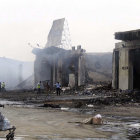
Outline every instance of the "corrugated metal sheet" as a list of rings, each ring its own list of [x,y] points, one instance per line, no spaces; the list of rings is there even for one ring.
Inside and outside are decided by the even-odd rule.
[[[54,19],[53,24],[49,33],[47,43],[45,47],[51,47],[53,46],[65,49],[70,49],[71,47],[71,42],[69,30],[67,22],[64,17],[63,19],[62,17],[62,19],[55,20]]]

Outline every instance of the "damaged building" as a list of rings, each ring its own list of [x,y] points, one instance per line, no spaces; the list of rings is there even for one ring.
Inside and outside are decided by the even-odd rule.
[[[64,17],[63,19],[54,20],[50,31],[48,35],[47,43],[46,43],[45,47],[41,49],[39,48],[35,48],[31,51],[36,55],[36,58],[34,64],[34,82],[35,86],[39,81],[45,81],[49,83],[52,88],[56,82],[59,81],[63,87],[64,86],[76,87],[87,84],[90,80],[91,84],[93,82],[102,82],[111,80],[112,66],[112,53],[86,53],[84,49],[83,50],[80,44],[76,47],[72,46],[71,43],[70,35],[68,26],[67,22]]]
[[[41,50],[34,50],[34,52],[36,55],[36,59],[34,63],[34,72],[35,72],[34,76],[35,84],[39,81],[48,81],[52,87],[58,80],[62,85],[63,86],[68,86],[68,85],[72,87],[84,85],[85,83],[85,74],[84,55],[84,50],[80,48],[82,47],[80,46],[79,45],[75,51],[75,48],[73,46],[72,50],[66,50],[61,48],[55,47],[52,46],[52,47],[45,48]]]
[[[68,85],[72,87],[80,86],[85,84],[85,51],[81,48],[80,44],[77,48],[71,46],[71,42],[70,38],[69,31],[66,20],[63,18],[64,19],[55,20],[54,19],[53,24],[48,36],[48,40],[46,45],[43,49],[35,48],[34,47],[33,52],[36,56],[36,59],[34,63],[34,79],[35,85],[40,81],[46,81],[50,84],[51,88],[58,80],[62,85],[63,86],[68,86]]]
[[[131,30],[133,31],[120,32],[116,32],[115,35],[115,39],[123,41],[115,44],[115,48],[113,52],[113,74],[112,87],[115,89],[120,89],[125,90],[129,89],[131,90],[136,89],[140,89],[140,30]]]

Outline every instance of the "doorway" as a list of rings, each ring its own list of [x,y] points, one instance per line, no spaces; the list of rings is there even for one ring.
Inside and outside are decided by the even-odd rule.
[[[136,49],[132,52],[134,52],[133,55],[133,88],[136,89],[140,89],[140,49]]]
[[[132,83],[132,89],[140,89],[140,49],[136,49],[134,50],[130,50],[129,53],[129,68],[130,66],[129,71],[129,78],[130,88]],[[132,73],[132,77],[131,75]]]

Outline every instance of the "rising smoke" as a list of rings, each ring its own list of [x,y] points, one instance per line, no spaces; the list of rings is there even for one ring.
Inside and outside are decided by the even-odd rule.
[[[6,86],[6,89],[13,89],[21,82],[26,79],[31,75],[33,74],[33,62],[25,62],[16,60],[3,57],[0,57],[0,82],[5,82]]]

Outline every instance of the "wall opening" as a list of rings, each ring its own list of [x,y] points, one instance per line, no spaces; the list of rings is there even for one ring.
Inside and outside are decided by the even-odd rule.
[[[137,49],[133,50],[133,88],[136,89],[140,89],[140,49]]]

